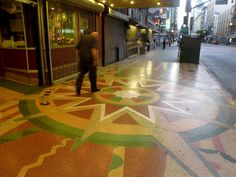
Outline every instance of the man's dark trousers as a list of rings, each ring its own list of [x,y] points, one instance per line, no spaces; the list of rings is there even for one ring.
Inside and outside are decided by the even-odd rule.
[[[96,81],[96,68],[92,63],[91,61],[81,61],[80,66],[80,70],[79,75],[76,81],[76,89],[77,93],[81,94],[80,93],[80,92],[84,76],[88,71],[89,73],[89,78],[91,85],[91,90],[92,92],[97,90]]]

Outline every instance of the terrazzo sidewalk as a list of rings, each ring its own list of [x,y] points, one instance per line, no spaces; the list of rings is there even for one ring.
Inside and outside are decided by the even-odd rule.
[[[88,78],[84,80],[80,96],[75,96],[75,79],[43,89],[39,94],[23,94],[0,86],[0,173],[0,177],[236,177],[236,106],[232,99],[202,65],[160,62],[139,57],[122,61],[99,69],[98,74],[98,85],[101,91],[91,94]]]

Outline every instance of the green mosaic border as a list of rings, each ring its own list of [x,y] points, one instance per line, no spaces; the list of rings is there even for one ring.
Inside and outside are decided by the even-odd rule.
[[[143,146],[145,147],[156,146],[156,140],[150,135],[123,135],[97,132],[92,135],[86,139],[82,143],[79,138],[83,136],[84,130],[66,125],[58,122],[45,115],[32,117],[32,116],[37,114],[40,113],[39,109],[36,107],[35,100],[20,100],[19,107],[20,111],[25,117],[18,119],[18,121],[23,120],[27,120],[29,121],[36,126],[40,128],[48,131],[58,135],[70,138],[75,139],[75,147],[77,143],[78,144],[82,144],[89,141],[90,142],[98,144],[107,144],[117,146]]]
[[[107,144],[117,146],[140,146],[149,147],[156,146],[156,140],[150,135],[119,135],[115,134],[107,133],[96,132],[83,142],[90,142],[98,144]],[[58,122],[45,115],[46,116],[41,116],[35,117],[32,119],[27,119],[36,126],[58,135],[74,139],[80,142],[74,142],[77,144],[82,144],[84,143],[80,141],[80,137],[82,137],[84,130],[66,125]]]

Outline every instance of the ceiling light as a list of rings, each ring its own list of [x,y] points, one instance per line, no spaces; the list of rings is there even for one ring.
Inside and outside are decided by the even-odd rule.
[[[130,4],[134,4],[134,1],[130,1]]]
[[[106,3],[106,0],[102,0],[102,3]]]
[[[160,2],[157,2],[157,5],[160,6]]]
[[[111,7],[114,7],[114,4],[110,4]]]

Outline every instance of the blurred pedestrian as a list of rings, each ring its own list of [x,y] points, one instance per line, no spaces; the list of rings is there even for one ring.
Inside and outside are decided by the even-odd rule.
[[[150,42],[148,38],[146,42],[147,47],[147,51],[151,50],[150,49]]]
[[[162,45],[163,43],[163,51],[165,49],[166,43],[166,39],[164,37],[163,41]]]
[[[91,87],[91,92],[96,92],[100,90],[100,89],[97,88],[97,73],[98,51],[98,34],[97,32],[93,32],[89,35],[86,35],[82,36],[76,47],[79,51],[79,60],[80,58],[79,65],[79,75],[76,81],[76,89],[77,95],[80,95],[81,91],[81,88],[84,76],[87,73],[89,73],[89,79]]]

